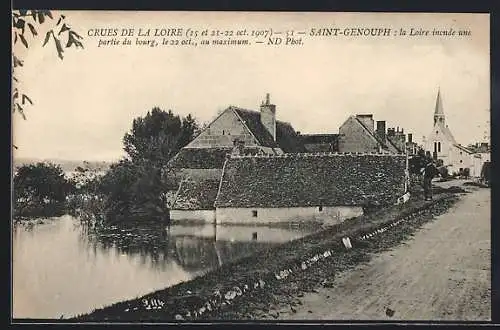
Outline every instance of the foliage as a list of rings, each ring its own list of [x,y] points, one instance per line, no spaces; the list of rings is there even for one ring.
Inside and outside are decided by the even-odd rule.
[[[18,168],[14,178],[14,193],[15,209],[17,214],[22,214],[30,210],[37,209],[42,209],[48,205],[61,205],[65,203],[66,198],[74,189],[73,185],[65,178],[64,173],[60,166],[49,163],[43,163],[41,162],[36,164],[24,165]]]
[[[69,200],[71,213],[79,217],[84,222],[100,224],[132,223],[136,221],[168,221],[169,214],[167,198],[168,193],[177,189],[177,179],[174,173],[166,168],[166,163],[184,146],[192,140],[199,130],[199,125],[191,115],[181,118],[170,111],[166,112],[158,108],[155,108],[144,116],[134,119],[131,130],[124,135],[124,149],[128,156],[111,165],[104,175],[99,175],[99,169],[95,170],[86,165],[75,168],[75,173],[71,179],[74,187],[74,193]]]
[[[159,163],[167,161],[172,157],[193,138],[199,127],[195,119],[190,115],[181,119],[178,115],[174,115],[171,109],[167,112],[155,107],[143,117],[136,118],[133,122],[131,131],[125,134],[123,140],[124,146],[124,150],[133,161],[144,159]]]
[[[74,185],[77,193],[84,194],[94,194],[98,193],[99,189],[99,184],[101,175],[100,173],[104,170],[100,168],[95,169],[90,167],[88,162],[84,162],[84,166],[78,166],[75,170],[73,176],[69,179]]]
[[[106,218],[111,222],[135,219],[140,219],[147,217],[156,219],[161,218],[168,214],[167,204],[163,192],[165,184],[165,178],[161,172],[161,168],[157,167],[154,163],[148,160],[134,161],[128,159],[124,159],[119,162],[112,165],[110,169],[101,180],[101,191],[105,197],[105,202],[104,206]]]
[[[51,10],[16,10],[12,12],[12,24],[13,44],[15,45],[20,41],[25,48],[29,48],[28,36],[30,33],[32,38],[39,37],[39,29],[48,19],[53,20],[54,18]],[[65,15],[61,15],[57,18],[57,22],[54,27],[49,29],[45,34],[43,46],[48,44],[52,39],[59,57],[62,61],[65,48],[69,48],[73,46],[77,48],[83,48],[82,37],[78,33],[73,30],[65,20]],[[33,101],[25,94],[21,92],[16,86],[12,92],[12,112],[19,112],[25,120],[24,108],[28,103],[33,105]],[[24,62],[17,56],[12,54],[13,59],[12,72],[13,81],[18,82],[14,74],[15,69],[24,65]]]
[[[175,175],[165,167],[166,163],[184,146],[191,141],[200,128],[196,121],[191,115],[183,118],[155,107],[143,117],[134,118],[131,130],[124,137],[124,149],[128,156],[117,163],[113,164],[99,182],[99,190],[104,197],[105,216],[108,222],[116,222],[149,219],[155,219],[168,220],[168,214],[167,191],[177,189]]]

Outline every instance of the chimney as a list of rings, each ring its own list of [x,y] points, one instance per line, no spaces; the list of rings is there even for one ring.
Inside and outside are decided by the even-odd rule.
[[[377,121],[376,124],[376,134],[380,140],[384,143],[386,143],[386,122],[384,121]]]
[[[262,103],[260,109],[261,113],[260,118],[261,122],[263,125],[269,132],[272,136],[274,141],[276,141],[276,107],[275,105],[270,103],[270,95],[271,94],[267,93],[265,102]]]
[[[361,121],[368,130],[373,134],[374,132],[374,124],[373,115],[371,114],[360,114],[356,115],[356,118]]]
[[[412,140],[412,133],[409,133],[408,136],[408,142],[410,143],[414,142]]]

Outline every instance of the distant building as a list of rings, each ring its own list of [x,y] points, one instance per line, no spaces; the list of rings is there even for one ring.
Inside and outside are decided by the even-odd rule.
[[[466,171],[472,174],[474,172],[473,151],[457,143],[450,129],[446,123],[440,90],[438,90],[435,107],[433,128],[429,135],[426,138],[426,143],[425,147],[426,151],[430,151],[434,158],[443,160],[443,166],[447,166],[450,173],[460,173]]]
[[[410,133],[406,136],[408,137],[406,144],[406,147],[408,155],[411,156],[416,155],[418,151],[419,147],[419,145],[415,142],[413,140],[413,135],[414,134]]]
[[[350,116],[339,128],[338,147],[338,152],[388,152],[396,154],[405,152],[408,146],[412,151],[413,143],[407,144],[406,137],[402,128],[400,131],[399,127],[386,129],[386,121],[377,121],[375,126],[372,114],[359,114],[354,116]]]
[[[300,134],[301,140],[306,152],[312,153],[319,152],[338,152],[339,150],[338,142],[339,142],[339,134]]]
[[[468,149],[474,152],[473,157],[473,171],[472,176],[476,177],[480,177],[483,166],[485,162],[491,162],[491,149],[489,143],[484,142],[482,143],[477,143],[473,145],[468,145]]]

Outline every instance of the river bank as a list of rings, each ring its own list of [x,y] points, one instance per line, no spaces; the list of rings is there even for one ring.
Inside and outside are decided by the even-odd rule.
[[[331,266],[348,267],[369,259],[368,253],[378,244],[371,242],[372,238],[381,233],[385,235],[392,233],[401,241],[416,226],[429,220],[431,212],[444,212],[452,204],[454,195],[445,190],[435,196],[435,200],[429,203],[420,199],[410,200],[408,203],[348,220],[341,224],[328,228],[321,232],[282,245],[274,249],[262,250],[249,257],[224,265],[220,268],[203,276],[167,289],[157,291],[136,299],[118,303],[72,319],[72,321],[152,321],[210,319],[254,319],[259,317],[251,314],[252,307],[256,304],[270,304],[273,300],[273,292],[284,287],[293,290],[294,286],[287,282],[294,278],[300,281],[300,290],[312,290],[317,279],[314,274],[326,264]],[[347,250],[342,243],[342,237],[351,237],[352,244],[357,247]],[[329,258],[329,263],[321,262]]]

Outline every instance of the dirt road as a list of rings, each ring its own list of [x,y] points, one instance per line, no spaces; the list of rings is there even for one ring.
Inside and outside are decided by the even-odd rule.
[[[470,194],[463,195],[458,203],[448,212],[422,227],[412,239],[392,250],[376,255],[370,262],[335,276],[332,288],[322,288],[316,293],[308,293],[300,298],[302,305],[296,305],[293,311],[288,307],[283,307],[279,312],[279,319],[302,320],[473,320],[491,320],[490,290],[491,286],[490,265],[490,189],[476,189]]]

